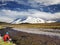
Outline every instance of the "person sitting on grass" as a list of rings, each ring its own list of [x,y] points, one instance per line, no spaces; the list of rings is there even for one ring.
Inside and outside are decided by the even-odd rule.
[[[8,32],[6,32],[6,33],[3,37],[4,42],[9,41],[11,40]]]

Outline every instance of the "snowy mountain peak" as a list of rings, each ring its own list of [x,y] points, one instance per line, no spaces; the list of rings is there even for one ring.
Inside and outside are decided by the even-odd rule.
[[[23,19],[19,19],[12,22],[12,24],[16,24],[23,23],[32,23],[30,24],[39,23],[45,23],[45,20],[38,18],[29,16],[29,18],[28,16],[25,20],[21,21]]]
[[[15,20],[11,23],[13,24],[17,24],[21,23],[21,19],[17,19],[19,20]]]
[[[23,21],[23,23],[45,23],[45,21],[43,19],[32,17],[29,16],[26,20]]]

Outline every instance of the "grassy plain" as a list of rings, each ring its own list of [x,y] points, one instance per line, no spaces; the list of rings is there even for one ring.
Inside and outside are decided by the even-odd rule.
[[[10,24],[4,23],[0,23],[0,28],[6,27],[10,27],[19,28],[45,28],[56,29],[60,29],[60,23],[47,23],[35,24]]]

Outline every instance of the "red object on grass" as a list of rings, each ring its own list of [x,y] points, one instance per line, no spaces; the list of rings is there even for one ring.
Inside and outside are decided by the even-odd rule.
[[[8,41],[10,38],[11,37],[7,34],[5,34],[3,38],[4,41]]]

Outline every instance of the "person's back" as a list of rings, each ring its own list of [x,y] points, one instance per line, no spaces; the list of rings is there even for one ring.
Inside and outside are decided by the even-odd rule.
[[[8,41],[10,38],[9,34],[7,33],[6,33],[3,38],[4,41]]]
[[[8,34],[4,35],[3,39],[5,40],[3,41],[8,41],[10,38]]]

